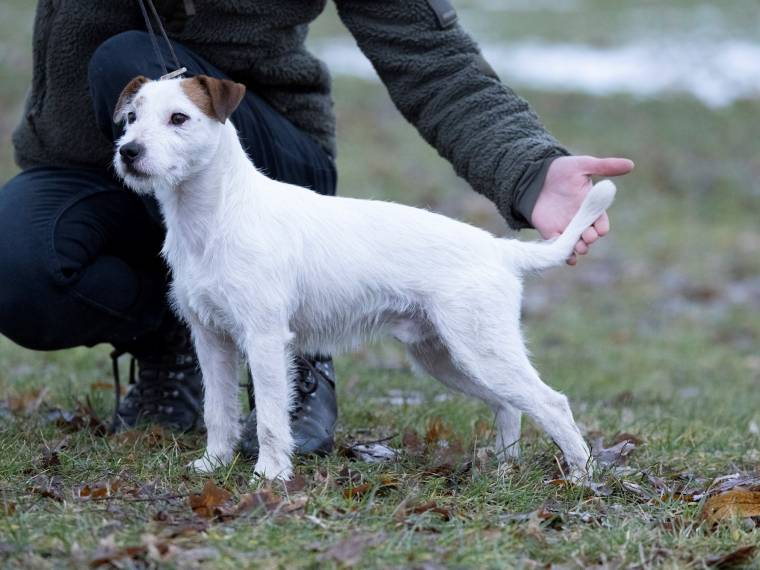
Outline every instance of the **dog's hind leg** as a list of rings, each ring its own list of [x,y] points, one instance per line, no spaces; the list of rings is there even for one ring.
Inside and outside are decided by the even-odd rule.
[[[561,450],[570,469],[570,477],[577,480],[587,477],[590,466],[590,451],[574,420],[567,397],[544,384],[524,353],[518,362],[495,361],[481,364],[481,368],[488,376],[488,388],[498,398],[523,411],[541,427],[553,440]]]
[[[426,355],[414,355],[419,362],[429,362],[429,372],[449,386],[458,381],[457,389],[486,401],[495,411],[497,419],[497,449],[501,449],[505,456],[509,456],[508,450],[512,443],[517,421],[510,409],[515,408],[527,414],[549,435],[560,448],[570,468],[570,476],[577,480],[587,476],[590,456],[589,449],[575,423],[566,397],[552,389],[541,381],[538,374],[530,363],[519,330],[519,324],[514,317],[475,310],[478,300],[473,300],[470,315],[489,315],[481,319],[476,330],[468,320],[468,314],[458,314],[458,319],[453,317],[451,307],[445,312],[453,325],[436,327],[445,346],[445,353],[438,350]],[[457,377],[440,373],[442,365],[435,360],[448,353],[449,369],[459,370]],[[458,324],[462,330],[453,327]]]
[[[407,346],[410,357],[423,370],[449,387],[466,394],[486,401],[494,411],[497,431],[495,442],[495,449],[500,459],[510,461],[518,460],[520,453],[519,442],[521,435],[521,426],[522,412],[518,409],[498,398],[494,398],[491,393],[472,381],[453,361],[447,348],[436,338]]]
[[[503,402],[497,405],[492,403],[492,408],[495,414],[497,430],[495,449],[498,457],[503,460],[512,461],[517,460],[520,455],[520,449],[519,442],[521,435],[521,429],[522,411],[507,403]]]
[[[191,463],[190,467],[199,472],[208,472],[231,461],[240,433],[239,417],[240,413],[238,368],[240,355],[234,343],[230,340],[196,322],[191,322],[191,330],[202,374],[204,389],[204,420],[207,432],[207,447],[203,457]]]
[[[255,474],[270,479],[289,480],[292,475],[291,453],[294,445],[290,425],[291,384],[289,376],[292,362],[288,346],[293,335],[284,328],[282,333],[273,333],[251,334],[246,340],[246,350],[252,377],[256,403],[257,436],[259,443],[259,455],[254,470]]]

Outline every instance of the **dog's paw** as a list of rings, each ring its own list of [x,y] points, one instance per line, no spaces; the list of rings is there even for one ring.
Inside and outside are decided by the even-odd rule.
[[[583,485],[591,482],[592,478],[593,470],[585,466],[583,467],[572,467],[569,472],[567,478],[571,483],[578,485]]]
[[[495,454],[500,463],[506,463],[515,464],[519,462],[521,454],[521,450],[518,442],[516,442],[506,447],[498,447]]]
[[[223,466],[224,462],[218,459],[213,459],[206,455],[189,463],[187,467],[192,471],[203,474],[208,474],[213,472],[218,468]]]
[[[293,475],[293,471],[291,461],[286,457],[279,460],[272,458],[267,458],[260,456],[254,468],[254,473],[253,482],[259,478],[263,478],[269,480],[276,480],[287,481],[291,479]]]

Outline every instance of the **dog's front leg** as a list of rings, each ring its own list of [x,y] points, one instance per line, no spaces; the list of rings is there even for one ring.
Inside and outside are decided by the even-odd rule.
[[[217,467],[227,464],[232,460],[234,450],[240,435],[239,417],[240,413],[238,367],[240,355],[234,343],[229,339],[191,319],[191,330],[203,378],[204,392],[204,420],[207,432],[207,447],[203,457],[191,463],[190,467],[197,471],[205,473],[213,471]]]
[[[247,342],[247,355],[253,381],[256,405],[257,434],[259,445],[259,456],[253,472],[267,479],[289,480],[292,475],[291,455],[293,447],[293,441],[290,425],[290,413],[291,389],[289,375],[291,362],[288,346],[291,334],[280,334],[264,333],[251,336]]]

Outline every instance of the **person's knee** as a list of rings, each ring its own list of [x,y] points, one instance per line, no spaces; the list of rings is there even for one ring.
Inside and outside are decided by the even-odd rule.
[[[50,294],[57,289],[49,270],[45,266],[45,247],[34,224],[30,198],[34,191],[28,180],[29,176],[20,175],[0,189],[0,334],[26,348],[47,349],[50,339],[39,331],[48,329],[47,325],[55,298]]]
[[[145,62],[153,59],[149,38],[146,32],[131,30],[113,36],[100,44],[91,57],[88,67],[88,79],[91,91],[96,92],[105,87],[110,88],[115,85],[125,86],[133,77],[147,73]]]
[[[25,348],[40,350],[50,349],[48,336],[40,332],[47,329],[46,323],[49,307],[44,306],[47,296],[39,294],[42,282],[30,283],[28,277],[34,262],[19,255],[8,254],[8,250],[3,250],[0,254],[0,333],[15,343]]]

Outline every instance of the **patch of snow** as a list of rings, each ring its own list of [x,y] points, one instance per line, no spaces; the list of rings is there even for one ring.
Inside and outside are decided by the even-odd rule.
[[[549,44],[538,41],[513,43],[484,43],[481,48],[485,57],[507,85],[550,91],[570,91],[602,96],[617,94],[629,94],[637,97],[648,98],[674,93],[688,93],[710,107],[726,106],[737,100],[760,97],[760,43],[741,40],[722,40],[707,42],[692,40],[661,40],[657,41],[640,41],[614,47],[598,47],[581,44]],[[333,73],[374,81],[380,80],[372,66],[350,39],[332,38],[313,44],[316,55],[324,60]]]

